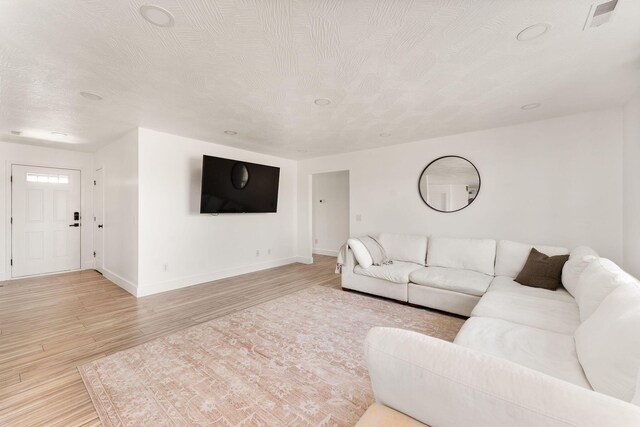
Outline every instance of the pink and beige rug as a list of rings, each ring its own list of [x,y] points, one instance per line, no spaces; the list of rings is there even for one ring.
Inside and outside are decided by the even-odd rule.
[[[170,425],[271,426],[352,426],[374,400],[363,356],[363,344],[367,331],[374,326],[386,326],[410,329],[451,341],[463,323],[461,319],[366,296],[322,287],[314,287],[169,335],[81,366],[79,370],[104,426],[166,426]]]

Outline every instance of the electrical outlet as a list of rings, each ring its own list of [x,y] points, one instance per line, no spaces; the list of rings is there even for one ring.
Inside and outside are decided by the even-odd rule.
[[[314,243],[317,244],[318,244],[318,239],[314,239]]]
[[[165,263],[163,265],[163,271],[166,272],[168,271],[168,265],[169,264]]]
[[[267,252],[269,256],[270,254],[271,256],[271,249],[269,248]]]
[[[260,255],[260,251],[258,250],[256,250],[256,257],[259,257]]]
[[[355,218],[356,222],[360,222],[362,219],[362,215],[360,214],[356,214]]]

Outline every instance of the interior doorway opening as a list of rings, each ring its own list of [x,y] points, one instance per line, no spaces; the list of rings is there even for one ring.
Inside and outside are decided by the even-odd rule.
[[[313,254],[337,256],[339,250],[349,237],[350,233],[350,197],[349,170],[332,172],[312,174],[312,250]]]

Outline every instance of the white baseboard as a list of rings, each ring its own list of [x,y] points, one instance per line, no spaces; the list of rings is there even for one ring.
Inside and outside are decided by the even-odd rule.
[[[208,273],[174,279],[169,281],[157,283],[149,285],[142,285],[137,287],[137,296],[141,297],[168,291],[196,285],[212,281],[249,273],[290,264],[300,262],[299,257],[290,257],[277,260],[269,261],[261,263],[238,267],[220,270]]]
[[[110,270],[103,268],[101,272],[105,278],[109,280],[122,288],[128,292],[135,296],[141,296],[138,293],[138,287],[133,283],[110,271]]]
[[[331,250],[315,248],[313,250],[312,248],[312,253],[315,254],[321,255],[332,256],[337,257],[339,252],[340,251],[335,250]]]
[[[314,258],[310,257],[297,256],[296,258],[295,256],[296,262],[304,264],[313,264],[313,259]]]

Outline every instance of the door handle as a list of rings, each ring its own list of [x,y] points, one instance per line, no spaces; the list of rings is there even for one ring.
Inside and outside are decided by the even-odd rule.
[[[99,228],[103,228],[103,224],[99,224],[98,227]]]
[[[79,227],[80,225],[79,223],[76,223],[69,225],[69,227]]]

